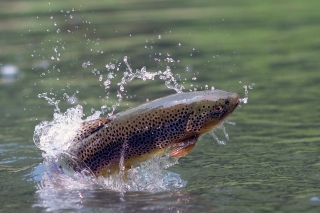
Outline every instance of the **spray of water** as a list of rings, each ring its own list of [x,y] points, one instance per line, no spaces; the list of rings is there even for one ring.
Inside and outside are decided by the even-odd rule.
[[[123,61],[126,66],[126,70],[123,74],[122,80],[116,84],[119,88],[117,94],[118,102],[110,107],[105,105],[101,107],[101,111],[97,110],[92,110],[92,115],[85,118],[82,106],[78,105],[69,109],[63,113],[59,109],[58,105],[60,101],[49,97],[47,93],[39,94],[38,98],[44,98],[50,105],[54,106],[53,121],[44,121],[35,127],[34,138],[35,143],[43,152],[44,161],[41,166],[45,167],[45,171],[39,184],[39,188],[62,188],[66,189],[101,188],[109,189],[122,192],[131,191],[159,191],[184,187],[187,182],[182,180],[178,174],[166,170],[171,166],[177,164],[177,160],[169,158],[167,155],[154,157],[147,161],[134,165],[132,169],[126,171],[124,167],[125,144],[124,142],[122,156],[119,164],[120,172],[109,177],[104,177],[94,178],[89,169],[85,169],[80,172],[67,170],[63,165],[64,159],[68,158],[77,162],[79,160],[69,156],[66,152],[82,122],[96,119],[106,112],[110,112],[107,115],[112,116],[116,108],[121,103],[126,84],[136,79],[149,80],[153,80],[157,78],[163,81],[168,88],[172,89],[178,93],[182,93],[184,87],[178,83],[169,66],[166,67],[164,71],[148,72],[146,67],[133,71],[128,61],[128,57],[124,57]],[[107,90],[115,76],[114,71],[118,71],[121,63],[117,62],[114,64],[107,64],[108,75],[103,84]],[[227,140],[229,138],[224,125],[222,124],[210,133],[219,144],[226,144],[225,141],[219,140],[214,131],[222,130]],[[245,93],[245,97],[240,101],[247,104],[248,98],[248,89],[252,89],[253,85],[248,86],[244,85]],[[64,94],[63,98],[67,101],[74,103],[75,95],[71,96]],[[99,81],[103,81],[103,77],[99,71],[95,69],[91,72],[99,77]],[[83,67],[91,66],[91,62],[84,62]],[[225,123],[235,125],[235,123],[226,121]],[[166,58],[170,62],[175,61],[171,58]],[[207,84],[204,88],[208,89]]]
[[[165,85],[170,89],[174,89],[177,93],[181,93],[184,88],[183,86],[178,84],[177,81],[171,71],[171,67],[167,66],[165,71],[151,72],[147,72],[147,71],[146,67],[143,67],[139,70],[138,68],[134,73],[133,71],[130,65],[129,65],[127,56],[125,56],[123,60],[129,72],[125,72],[123,77],[121,81],[118,85],[120,87],[120,91],[124,91],[124,85],[132,81],[136,78],[138,79],[142,79],[143,81],[150,80],[154,80],[156,76],[160,77],[158,78],[165,81]]]
[[[45,172],[39,184],[41,188],[45,187],[55,189],[59,188],[76,189],[90,188],[95,187],[109,189],[122,192],[131,191],[159,191],[177,188],[185,186],[186,182],[182,180],[178,174],[165,170],[169,167],[177,163],[177,160],[172,159],[167,156],[155,157],[145,162],[137,164],[130,171],[125,171],[124,164],[124,154],[126,143],[123,144],[123,153],[119,165],[121,169],[119,173],[108,177],[94,178],[89,169],[83,169],[81,165],[81,172],[68,170],[63,164],[66,158],[71,159],[65,152],[68,148],[77,130],[82,122],[99,118],[101,112],[97,111],[92,115],[83,120],[83,108],[79,105],[69,109],[65,113],[55,112],[53,121],[45,121],[36,126],[34,136],[35,143],[43,152],[44,161],[41,166],[46,167]],[[73,160],[77,162],[78,158]]]
[[[46,187],[53,188],[65,188],[72,189],[94,187],[109,189],[122,192],[129,191],[159,191],[184,187],[187,182],[182,180],[178,174],[168,171],[167,168],[179,162],[172,159],[167,156],[155,157],[145,162],[136,165],[128,171],[125,171],[124,162],[125,149],[126,143],[123,144],[123,148],[119,165],[120,172],[109,177],[105,177],[93,178],[89,169],[83,169],[79,172],[70,168],[65,163],[66,159],[73,161],[73,165],[81,167],[76,163],[80,161],[73,156],[69,156],[66,152],[82,122],[99,118],[104,113],[109,111],[108,116],[112,116],[116,108],[121,103],[126,84],[136,79],[149,80],[153,80],[157,77],[165,82],[165,86],[181,94],[183,86],[178,84],[169,66],[166,67],[165,71],[152,72],[148,72],[146,67],[133,71],[128,62],[128,58],[125,56],[123,60],[126,66],[126,70],[123,74],[121,81],[117,84],[119,88],[117,94],[118,101],[112,107],[102,106],[101,111],[97,110],[92,110],[93,114],[85,119],[82,106],[80,105],[70,108],[64,113],[61,112],[58,105],[60,101],[49,97],[47,93],[39,94],[38,98],[44,98],[50,105],[54,106],[53,121],[44,121],[35,127],[34,138],[35,143],[43,152],[44,161],[42,165],[46,168],[45,172],[39,185],[40,188]],[[111,82],[115,75],[113,72],[119,70],[120,63],[116,64],[109,64],[105,67],[108,69],[108,76],[104,83],[106,90],[110,87]],[[64,100],[73,102],[75,95],[71,96],[64,94],[63,96]],[[95,69],[91,72],[98,76],[100,82],[104,78],[99,71]],[[83,65],[84,69],[92,64],[86,61]]]
[[[250,89],[250,90],[254,88],[252,87],[256,84],[252,83],[251,85],[244,85],[243,87],[245,91],[245,97],[241,99],[240,98],[240,102],[244,103],[245,104],[249,103],[248,102],[249,97],[248,96],[248,89]]]

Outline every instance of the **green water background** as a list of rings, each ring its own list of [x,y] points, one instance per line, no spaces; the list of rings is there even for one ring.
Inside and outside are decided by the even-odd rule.
[[[0,9],[0,63],[2,67],[13,63],[19,70],[9,84],[6,76],[2,76],[0,87],[0,212],[80,211],[85,212],[137,212],[142,211],[165,212],[320,212],[320,161],[319,156],[320,144],[320,103],[319,99],[320,79],[320,28],[319,1],[205,1],[82,1],[2,1]],[[48,96],[61,100],[59,106],[63,112],[72,105],[63,100],[63,94],[76,95],[79,104],[83,105],[86,116],[90,114],[92,108],[98,110],[104,104],[110,106],[116,102],[117,83],[125,70],[123,59],[126,55],[133,70],[146,66],[149,72],[165,70],[168,65],[186,91],[196,88],[201,91],[206,85],[244,95],[243,85],[256,84],[249,92],[249,102],[236,110],[229,120],[238,123],[234,126],[226,125],[230,138],[225,146],[219,145],[209,135],[200,141],[192,152],[171,169],[189,182],[185,188],[174,192],[164,192],[159,194],[128,193],[122,202],[117,193],[103,191],[83,192],[84,197],[81,203],[75,202],[74,207],[62,205],[63,201],[73,202],[71,194],[61,193],[49,199],[62,207],[50,211],[38,195],[32,171],[42,160],[41,152],[34,144],[32,138],[35,125],[44,120],[52,120],[53,108],[43,99],[38,98],[38,94],[47,92]],[[124,98],[117,111],[175,92],[168,89],[161,80],[147,81],[135,80],[125,86],[129,98]],[[105,65],[111,63],[123,63],[109,91],[109,100],[105,99],[106,92],[97,75],[92,74],[93,69],[99,70],[106,80],[108,72]],[[177,63],[165,62],[168,53]],[[89,60],[92,65],[85,68],[81,65]],[[156,62],[154,58],[161,58],[161,63]]]

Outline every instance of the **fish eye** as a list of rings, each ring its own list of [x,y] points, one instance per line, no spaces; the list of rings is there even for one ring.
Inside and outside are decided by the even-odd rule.
[[[223,106],[216,106],[215,108],[214,106],[214,111],[217,112],[221,112],[223,108],[221,107]]]
[[[227,99],[225,102],[226,105],[229,105],[229,101]]]

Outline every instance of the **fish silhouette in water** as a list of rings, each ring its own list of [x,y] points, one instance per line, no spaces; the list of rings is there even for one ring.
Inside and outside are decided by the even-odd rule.
[[[239,95],[219,90],[190,92],[174,94],[149,102],[107,118],[102,118],[82,123],[80,128],[70,146],[64,154],[70,157],[64,159],[65,163],[69,168],[76,171],[82,168],[87,168],[96,176],[106,176],[120,171],[120,169],[130,169],[132,164],[146,160],[156,155],[162,155],[167,152],[174,158],[178,158],[187,155],[195,145],[199,137],[222,123],[234,110],[239,104]]]

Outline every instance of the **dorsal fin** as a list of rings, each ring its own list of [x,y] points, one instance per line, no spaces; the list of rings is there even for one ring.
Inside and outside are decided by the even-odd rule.
[[[88,121],[84,121],[86,122],[81,123],[81,125],[76,135],[75,139],[79,141],[84,139],[96,132],[100,130],[102,128],[113,119],[107,118],[99,118],[94,120]]]

